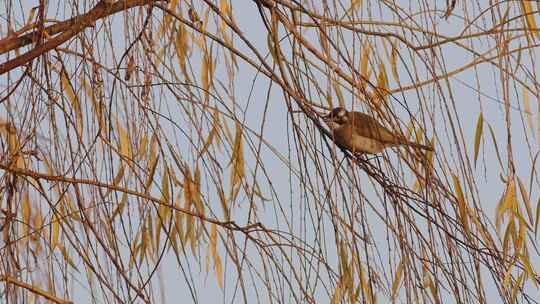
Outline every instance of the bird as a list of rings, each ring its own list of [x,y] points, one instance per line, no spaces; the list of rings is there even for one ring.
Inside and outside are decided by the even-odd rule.
[[[373,117],[365,113],[354,111],[348,111],[342,107],[337,107],[321,118],[329,126],[335,143],[339,146],[350,151],[354,154],[377,154],[389,147],[404,146],[408,146],[429,151],[433,151],[432,147],[412,142],[399,135],[394,133],[386,128]]]

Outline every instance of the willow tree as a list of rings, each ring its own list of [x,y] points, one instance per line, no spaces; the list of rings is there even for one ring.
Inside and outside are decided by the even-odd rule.
[[[536,271],[539,182],[536,166],[540,139],[537,102],[539,95],[537,48],[540,36],[536,26],[538,7],[529,1],[492,2],[447,0],[446,4],[409,1],[286,1],[282,0],[220,1],[97,0],[27,1],[7,0],[0,4],[0,100],[1,106],[0,297],[10,303],[53,302],[137,303],[174,302],[182,298],[197,302],[387,303],[392,302],[423,303],[534,302],[539,278]],[[390,148],[377,155],[354,154],[335,144],[321,116],[338,106],[368,113],[404,139],[431,144],[433,153],[408,147]]]

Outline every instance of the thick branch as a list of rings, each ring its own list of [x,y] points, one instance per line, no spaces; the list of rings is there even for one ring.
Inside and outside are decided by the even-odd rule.
[[[67,41],[88,27],[93,26],[97,20],[107,17],[121,11],[134,7],[147,5],[155,2],[166,1],[168,0],[125,0],[119,1],[112,4],[107,4],[103,1],[101,1],[87,13],[76,16],[68,20],[46,27],[45,32],[50,35],[60,34],[52,38],[41,45],[15,58],[4,63],[0,64],[0,75],[29,62],[43,54]],[[19,37],[0,39],[0,55],[23,46],[27,45],[36,41],[39,36],[38,30],[33,32]]]

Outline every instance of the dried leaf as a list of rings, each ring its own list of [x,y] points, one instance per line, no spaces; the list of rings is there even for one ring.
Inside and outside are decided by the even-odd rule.
[[[199,158],[205,153],[213,142],[214,137],[217,135],[219,128],[219,120],[214,117],[213,122],[212,128],[199,154],[198,158]]]
[[[341,86],[338,81],[335,77],[332,77],[332,82],[335,92],[337,99],[338,97],[339,106],[341,107],[345,107],[345,101],[341,90]]]
[[[369,68],[369,59],[371,47],[368,40],[366,40],[363,45],[362,47],[361,56],[360,69],[360,73],[362,80],[362,86],[364,89],[367,85],[367,81],[368,83],[371,73],[371,72]]]
[[[397,62],[398,52],[397,47],[393,41],[391,43],[392,48],[391,53],[391,69],[393,76],[395,80],[398,84],[400,83],[398,70],[397,67]]]
[[[321,48],[326,58],[330,58],[330,50],[328,40],[328,36],[326,30],[326,25],[323,21],[319,26],[319,32],[318,30],[320,43],[321,44]]]
[[[492,125],[488,124],[489,129],[492,140],[495,146],[496,155],[498,160],[501,167],[502,169],[503,165],[503,164],[501,156],[499,152],[498,143],[497,145],[496,137],[494,131],[491,126]]]
[[[499,231],[500,226],[504,218],[504,215],[509,211],[511,212],[515,205],[517,207],[517,202],[515,184],[514,180],[509,180],[505,191],[502,198],[496,208],[496,230]]]
[[[191,188],[193,197],[193,201],[197,210],[198,214],[203,215],[205,214],[205,211],[203,202],[200,188],[201,182],[201,175],[198,163],[197,164],[195,170],[193,183]]]
[[[186,58],[188,57],[189,47],[189,42],[188,40],[189,36],[187,32],[183,23],[180,23],[177,32],[175,42],[175,49],[179,64],[184,75],[186,79],[189,79],[187,72],[186,63]]]
[[[527,213],[529,219],[529,223],[533,224],[533,219],[532,208],[530,203],[529,196],[527,193],[525,186],[522,181],[518,175],[517,179],[520,191],[520,193],[524,202],[524,203]]]
[[[25,191],[22,202],[22,212],[23,226],[22,224],[23,230],[23,234],[27,234],[28,232],[28,227],[29,227],[32,214],[32,209],[30,206],[29,194],[28,191]]]
[[[529,95],[527,90],[524,86],[523,88],[524,108],[528,126],[534,138],[535,134],[534,130],[534,127],[532,119],[532,114],[529,99]]]
[[[217,254],[214,259],[214,267],[216,275],[218,282],[218,287],[221,289],[223,289],[223,268],[221,260],[219,256]]]
[[[80,77],[82,86],[85,91],[86,95],[92,102],[93,112],[95,116],[98,123],[99,128],[103,131],[101,132],[106,132],[106,128],[104,112],[103,105],[99,102],[94,93],[93,89],[86,81],[84,77]]]
[[[122,197],[119,204],[118,204],[110,218],[110,222],[113,222],[116,216],[122,214],[124,208],[125,208],[127,201],[128,196],[127,193],[123,192]]]
[[[458,178],[455,174],[452,174],[453,184],[454,182],[454,188],[456,192],[457,196],[458,209],[459,213],[465,232],[468,234],[470,233],[470,229],[469,225],[467,208],[468,208],[463,191]]]
[[[113,184],[111,184],[115,187],[119,185],[121,181],[124,176],[125,172],[125,166],[123,162],[121,162],[120,165],[120,167],[116,175],[113,180]],[[106,193],[105,196],[109,195],[112,191],[113,190],[109,188]]]
[[[154,156],[156,157],[152,157],[152,155],[148,164],[147,170],[148,174],[147,179],[145,185],[145,189],[147,193],[150,192],[150,189],[153,181],[157,166],[159,158],[159,155]]]
[[[526,273],[524,272],[522,272],[514,284],[512,288],[512,292],[511,301],[510,303],[518,303],[517,298],[518,294],[518,290],[521,290],[523,286]],[[523,1],[526,2],[528,1]]]
[[[162,177],[161,186],[161,195],[160,204],[158,208],[158,214],[159,218],[157,220],[157,224],[161,227],[167,232],[167,228],[169,219],[171,212],[171,208],[169,207],[170,203],[170,188],[169,173],[168,166],[165,166]],[[156,229],[156,237],[159,238],[159,229]],[[157,245],[156,248],[160,248]]]
[[[475,168],[477,162],[478,154],[481,140],[483,132],[483,125],[484,121],[482,112],[481,114],[480,112],[477,122],[475,134],[474,151],[474,160]]]
[[[387,102],[388,96],[388,77],[386,71],[386,69],[384,63],[380,63],[380,70],[377,79],[377,100],[385,102]]]
[[[354,11],[358,10],[358,9],[361,5],[362,4],[362,0],[352,0],[349,9],[345,12],[345,16],[352,16]]]
[[[209,56],[206,52],[203,57],[203,60],[201,68],[201,77],[202,87],[204,94],[204,99],[206,104],[208,103],[209,99],[210,79],[211,71],[211,59],[210,61]]]
[[[535,215],[535,231],[534,229],[535,235],[537,235],[538,227],[538,225],[540,221],[540,197],[539,200],[538,199]]]
[[[540,39],[540,35],[539,30],[536,24],[535,17],[535,13],[532,8],[532,1],[520,1],[523,6],[524,14],[526,18],[527,24],[529,28],[530,33],[538,39]]]
[[[135,69],[135,63],[134,58],[133,56],[129,56],[125,73],[124,81],[129,81]]]
[[[83,134],[82,134],[84,126],[82,112],[80,103],[67,74],[65,70],[62,70],[60,74],[61,78],[61,82],[63,87],[63,89],[75,112],[75,116],[76,130],[79,138],[82,138]]]
[[[335,291],[333,296],[331,300],[331,304],[334,304],[341,303],[343,295],[341,283],[341,281],[340,281],[335,288]]]
[[[245,175],[245,168],[243,152],[243,148],[242,131],[240,123],[237,120],[236,125],[236,132],[231,161],[232,165],[231,184],[231,201],[235,201],[241,186],[243,180]]]
[[[398,289],[401,283],[402,276],[404,265],[403,261],[402,259],[398,265],[393,281],[392,286],[392,292],[391,294],[394,302],[397,296]]]
[[[129,160],[132,160],[132,146],[127,132],[122,126],[118,117],[116,121],[116,125],[117,129],[120,140],[119,146],[120,144],[120,153]]]
[[[54,250],[57,246],[59,240],[59,236],[60,226],[59,220],[55,212],[53,214],[51,222],[51,228],[52,232],[51,237],[51,242],[50,247],[51,245],[51,250]]]
[[[140,158],[144,157],[148,149],[148,138],[147,133],[144,133],[139,143],[139,148],[137,153],[137,157]]]
[[[77,268],[75,263],[74,262],[71,258],[68,251],[66,249],[62,244],[57,245],[60,249],[60,251],[65,261],[75,270],[79,273],[80,273],[79,269]]]

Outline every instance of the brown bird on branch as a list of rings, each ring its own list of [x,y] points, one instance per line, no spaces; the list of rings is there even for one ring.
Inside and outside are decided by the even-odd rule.
[[[385,148],[399,146],[403,145],[430,151],[434,151],[432,147],[416,143],[409,141],[401,136],[392,132],[385,127],[374,118],[367,114],[355,111],[348,111],[341,107],[336,107],[322,118],[329,127],[333,135],[334,142],[341,147],[354,153],[369,154],[376,154],[382,152]]]

